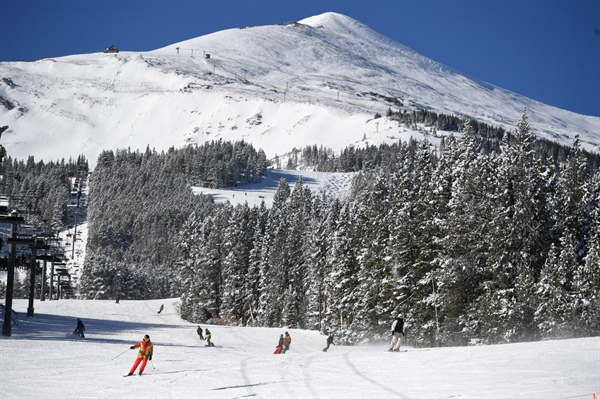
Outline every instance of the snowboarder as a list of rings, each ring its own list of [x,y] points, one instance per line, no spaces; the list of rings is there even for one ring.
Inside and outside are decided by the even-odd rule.
[[[283,340],[281,353],[284,354],[289,350],[291,343],[291,338],[288,332],[286,331],[284,335],[284,340]]]
[[[161,304],[159,311],[156,313],[160,314],[163,310],[164,308],[164,304]]]
[[[280,334],[280,337],[278,343],[274,352],[274,354],[279,354],[281,353],[284,340],[284,338],[283,334]]]
[[[204,340],[205,339],[203,335],[203,328],[202,330],[201,326],[198,326],[197,330],[196,330],[198,335],[200,339],[200,340]]]
[[[326,342],[327,345],[326,348],[323,349],[323,352],[327,352],[327,351],[332,344],[335,345],[334,340],[334,335],[332,334],[333,335],[329,335]]]
[[[149,335],[145,335],[143,340],[134,345],[129,348],[131,349],[140,348],[136,359],[127,376],[133,375],[137,367],[141,362],[141,366],[139,372],[141,376],[145,368],[148,360],[152,360],[153,350],[153,344],[151,343]]]
[[[207,345],[205,346],[214,347],[214,345],[211,341],[211,333],[207,327],[205,330],[205,338],[207,341]]]
[[[397,319],[393,323],[391,327],[392,335],[392,339],[388,351],[392,351],[399,352],[399,349],[401,341],[401,336],[404,336],[404,322],[403,318],[399,315]]]
[[[77,325],[76,328],[73,333],[74,334],[78,335],[81,338],[85,338],[84,331],[85,331],[85,327],[82,321],[78,317],[77,321]]]

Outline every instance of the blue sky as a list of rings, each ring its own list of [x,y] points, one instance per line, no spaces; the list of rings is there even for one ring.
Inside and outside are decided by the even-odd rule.
[[[77,54],[98,52],[113,44],[123,51],[148,51],[181,41],[226,29],[244,26],[288,22],[331,11],[346,15],[434,60],[473,77],[551,105],[583,114],[600,116],[600,0],[209,0],[0,0],[0,61],[31,60]]]

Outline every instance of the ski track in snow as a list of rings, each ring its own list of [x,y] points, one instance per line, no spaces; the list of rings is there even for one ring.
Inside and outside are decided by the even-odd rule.
[[[350,354],[348,352],[343,355],[344,361],[346,365],[351,371],[355,375],[366,381],[369,384],[388,392],[395,397],[403,399],[412,399],[409,397],[405,396],[401,394],[395,390],[379,382],[368,376],[363,372],[359,370],[350,358]]]

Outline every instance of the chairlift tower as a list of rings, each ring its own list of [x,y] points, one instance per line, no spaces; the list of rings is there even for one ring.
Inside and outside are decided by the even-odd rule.
[[[16,244],[10,244],[10,254],[7,275],[5,309],[4,319],[2,329],[2,336],[11,336],[12,332],[11,317],[13,312],[12,305],[14,290],[14,271],[16,260]],[[17,239],[17,226],[25,221],[22,217],[18,216],[17,212],[13,212],[8,215],[0,215],[0,223],[11,224],[11,238]]]
[[[37,263],[36,254],[38,249],[47,249],[49,248],[45,240],[41,240],[34,236],[30,238],[24,238],[12,237],[7,240],[8,244],[13,245],[26,245],[31,248],[32,258],[30,269],[30,282],[29,303],[27,311],[27,317],[34,317],[34,307],[35,285],[35,276],[37,267]]]

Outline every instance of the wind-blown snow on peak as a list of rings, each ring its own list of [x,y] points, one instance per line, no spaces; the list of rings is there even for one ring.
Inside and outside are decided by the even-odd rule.
[[[339,13],[333,12],[326,12],[321,14],[305,18],[299,21],[299,23],[315,27],[339,28],[341,27],[345,28],[351,25],[364,27],[365,25],[354,19],[348,16]]]
[[[497,87],[477,81],[425,57],[353,19],[337,13],[325,13],[292,23],[234,28],[187,40],[148,52],[97,53],[40,60],[35,62],[0,62],[0,113],[2,124],[11,127],[2,137],[2,143],[13,158],[54,160],[85,155],[93,166],[101,151],[121,148],[162,150],[213,140],[244,140],[263,150],[271,158],[314,143],[338,150],[348,146],[375,145],[424,134],[383,118],[373,119],[374,114],[384,114],[389,109],[426,109],[441,113],[463,115],[513,131],[525,107],[535,134],[566,145],[571,145],[574,134],[578,133],[586,150],[600,151],[600,118],[584,116],[549,106]]]
[[[298,21],[298,23],[316,28],[329,30],[337,32],[339,34],[349,34],[366,38],[370,36],[381,36],[364,24],[352,18],[345,15],[333,12],[329,12],[306,18]]]
[[[336,35],[349,37],[354,41],[394,47],[403,51],[408,51],[418,55],[414,51],[403,45],[385,36],[380,34],[366,25],[352,18],[345,15],[333,12],[328,12],[301,20],[297,23],[304,25],[334,33]]]

